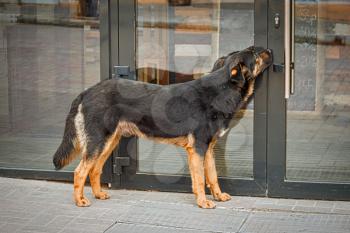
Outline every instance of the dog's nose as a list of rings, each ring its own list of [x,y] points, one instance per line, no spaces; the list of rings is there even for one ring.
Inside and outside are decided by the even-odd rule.
[[[273,55],[273,51],[270,49],[266,49],[266,53],[267,52],[270,59],[272,59]]]

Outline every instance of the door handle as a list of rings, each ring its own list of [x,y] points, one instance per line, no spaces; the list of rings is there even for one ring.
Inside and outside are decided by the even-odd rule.
[[[273,72],[284,72],[284,66],[285,68],[284,64],[274,64],[272,65],[273,69]]]
[[[285,68],[285,98],[287,99],[289,98],[292,93],[293,95],[295,90],[294,69],[294,55],[295,57],[294,48],[294,34],[295,30],[294,17],[294,8],[295,4],[294,0],[285,0],[285,6],[284,10],[285,15],[284,32],[284,44],[285,58],[284,56],[285,62],[284,60]]]
[[[291,0],[291,71],[290,90],[290,94],[293,95],[294,95],[295,89],[295,68],[294,70],[295,62],[295,0]]]
[[[113,71],[114,69],[114,73],[117,77],[124,78],[128,78],[130,74],[130,67],[128,66],[114,66],[113,69],[114,67]]]
[[[132,80],[136,80],[135,76],[135,72],[131,71],[129,66],[114,66],[113,69],[113,76],[117,78],[120,78]]]

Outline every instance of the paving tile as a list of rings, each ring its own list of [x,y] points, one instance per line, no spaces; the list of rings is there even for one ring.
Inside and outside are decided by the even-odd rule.
[[[222,207],[234,209],[250,209],[254,208],[255,202],[256,204],[256,200],[255,198],[247,197],[233,196],[231,200],[227,202],[222,202],[218,203],[218,207]]]
[[[340,201],[336,202],[335,203],[334,208],[337,209],[349,209],[350,211],[350,202]]]
[[[28,225],[31,225],[36,226],[34,225],[44,226],[48,225],[48,223],[52,221],[52,220],[56,218],[56,215],[54,214],[43,213],[45,214],[40,214],[35,217],[28,222]]]
[[[71,222],[74,224],[81,224],[98,225],[104,225],[109,226],[115,223],[115,220],[108,219],[94,218],[88,218],[76,217],[78,218],[74,218]]]
[[[33,217],[33,213],[28,212],[24,211],[17,210],[5,209],[0,209],[0,217],[6,217],[19,218],[26,219],[31,218]]]
[[[190,229],[180,228],[160,226],[150,225],[143,225],[124,223],[117,223],[107,230],[105,233],[122,233],[126,232],[131,233],[161,233],[165,232],[170,233],[187,233],[206,232],[216,232],[214,231],[204,231],[196,229]]]
[[[278,199],[276,204],[279,205],[289,206],[293,206],[297,204],[295,203],[298,202],[294,199]]]
[[[250,232],[259,233],[278,233],[282,232],[287,233],[303,232],[324,233],[340,233],[349,232],[350,226],[350,216],[339,216],[324,214],[307,214],[285,213],[255,212],[250,215],[242,228],[239,232],[246,233]]]
[[[316,206],[316,202],[318,201],[310,200],[297,200],[296,205],[297,206],[309,207],[313,207]]]
[[[74,228],[66,227],[62,229],[60,229],[62,230],[58,232],[61,233],[88,233],[86,232],[91,233],[98,233],[105,232],[105,230],[101,231],[100,229],[93,229],[91,228],[87,230],[86,228],[78,229],[80,228]]]
[[[23,225],[27,223],[32,219],[28,218],[24,218],[12,217],[4,216],[0,216],[0,223],[11,223],[21,225]]]
[[[24,202],[19,200],[15,200],[11,199],[10,200],[5,198],[1,198],[2,201],[0,201],[0,210],[7,210],[18,211],[22,211],[27,210],[28,206],[23,204],[26,202]]]
[[[78,208],[73,202],[69,204],[54,204],[49,207],[50,208],[45,209],[45,211],[44,213],[56,215],[74,216],[75,217],[80,215],[84,210],[83,209],[85,208]]]
[[[86,218],[101,218],[113,207],[111,206],[108,208],[102,208],[96,207],[94,204],[93,208],[83,208],[79,217]]]
[[[330,209],[334,208],[335,204],[335,202],[333,201],[317,201],[315,206],[317,207],[330,208]]]
[[[292,210],[295,211],[314,213],[331,213],[332,209],[330,208],[316,207],[300,206],[294,206]]]
[[[36,226],[30,225],[25,225],[17,231],[15,232],[18,233],[28,233],[26,232],[34,233],[32,232],[41,233],[57,233],[61,231],[63,229],[60,227],[52,227],[42,226],[34,225]]]
[[[17,187],[11,192],[9,192],[6,196],[5,194],[5,198],[7,198],[11,200],[18,200],[18,201],[23,199],[27,197],[32,191],[33,193],[33,189],[29,187],[19,187],[21,186]]]
[[[51,221],[47,223],[47,226],[51,228],[58,228],[62,229],[62,227],[68,224],[75,219],[73,218],[75,217],[69,216],[54,216],[56,217],[51,220]]]
[[[9,223],[11,222],[4,224],[1,228],[1,233],[13,233],[19,231],[22,227],[23,229],[24,225],[15,223]]]
[[[268,210],[279,209],[279,206],[277,206],[273,204],[265,204],[258,203],[254,204],[253,208],[259,210]]]
[[[60,232],[65,232],[69,233],[74,231],[77,232],[100,232],[100,233],[105,231],[106,230],[110,227],[110,225],[98,224],[79,223],[74,223],[74,221],[72,221],[63,228]]]
[[[118,221],[130,223],[144,224],[173,227],[181,227],[191,229],[214,231],[231,232],[237,231],[240,225],[241,225],[248,214],[245,212],[232,212],[229,210],[224,209],[206,210],[191,207],[191,208],[178,208],[173,209],[161,208],[157,205],[151,207],[143,206],[135,206],[124,215],[121,216]]]
[[[293,207],[294,206],[284,205],[270,205],[269,208],[266,209],[269,211],[292,211]]]
[[[278,200],[279,199],[264,198],[257,198],[255,204],[268,205],[273,204],[271,205],[277,204]]]
[[[116,220],[118,219],[132,208],[133,208],[132,206],[128,205],[113,205],[113,207],[112,207],[101,216],[100,217],[100,218],[108,220]]]
[[[341,214],[350,215],[350,209],[339,209],[335,208],[334,210],[333,208],[331,212],[337,214]]]

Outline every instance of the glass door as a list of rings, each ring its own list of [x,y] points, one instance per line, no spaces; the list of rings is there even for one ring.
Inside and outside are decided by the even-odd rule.
[[[130,70],[129,78],[142,82],[146,82],[161,85],[170,85],[201,78],[204,74],[210,72],[216,59],[227,54],[253,45],[267,47],[267,4],[265,0],[255,4],[253,0],[240,1],[230,0],[226,1],[166,0],[139,0],[134,2],[130,1],[118,1],[119,17],[115,17],[118,22],[114,24],[112,15],[111,25],[119,25],[118,31],[114,26],[110,29],[115,31],[116,36],[111,39],[119,45],[112,45],[112,65],[129,66]],[[266,191],[266,97],[267,77],[263,77],[257,87],[255,101],[248,106],[243,118],[237,117],[232,124],[232,128],[226,137],[222,138],[215,147],[217,169],[224,190],[236,194],[247,194],[264,195]],[[181,148],[141,139],[129,138],[124,139],[114,160],[121,183],[117,179],[117,183],[127,187],[181,191],[189,191],[191,187],[186,152]],[[119,157],[127,157],[131,160],[120,171],[119,166],[128,159]]]
[[[66,118],[71,103],[79,93],[109,76],[101,75],[105,72],[100,69],[100,17],[99,9],[96,4],[88,4],[95,1],[84,0],[60,1],[45,0],[41,1],[31,0],[22,1],[2,0],[0,4],[0,159],[0,176],[19,177],[41,179],[48,179],[71,180],[77,161],[59,171],[55,171],[51,158],[61,142]]]
[[[272,42],[280,38],[279,42],[270,45],[274,51],[285,51],[285,53],[275,53],[275,64],[280,63],[291,64],[290,76],[284,77],[287,73],[272,73],[270,81],[269,122],[275,122],[269,126],[269,152],[268,156],[269,192],[271,196],[281,196],[304,197],[331,199],[350,199],[350,193],[350,60],[350,18],[349,14],[350,6],[349,1],[273,1],[273,10],[269,13],[273,16],[280,12],[285,12],[285,30],[271,28]],[[282,45],[289,40],[290,44]]]

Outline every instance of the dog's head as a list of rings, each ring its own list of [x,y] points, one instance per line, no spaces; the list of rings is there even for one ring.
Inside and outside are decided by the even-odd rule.
[[[215,63],[213,67],[212,72],[221,68],[224,67],[228,70],[232,82],[238,83],[242,85],[247,82],[253,81],[268,67],[272,64],[272,51],[268,49],[264,49],[260,47],[252,47],[254,46],[248,48],[241,51],[231,53],[226,56],[219,58]]]
[[[268,67],[272,64],[272,51],[268,49],[264,49],[259,47],[250,47],[241,51],[231,53],[226,56],[220,58],[216,61],[212,70],[214,74],[216,70],[219,72],[224,72],[225,82],[231,83],[232,90],[238,90],[241,96],[244,103],[248,104],[253,96],[255,83],[256,78]]]

